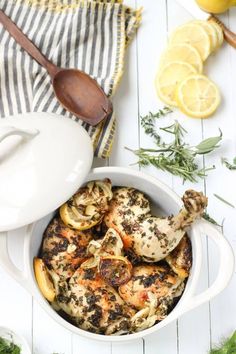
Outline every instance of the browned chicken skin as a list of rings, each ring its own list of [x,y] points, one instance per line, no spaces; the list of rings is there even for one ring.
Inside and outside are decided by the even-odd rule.
[[[97,268],[85,269],[79,268],[70,279],[69,286],[66,296],[66,300],[62,307],[65,312],[70,315],[79,326],[80,328],[94,332],[108,334],[113,333],[114,329],[119,330],[123,329],[127,330],[130,317],[135,313],[123,301],[115,289],[107,284],[100,276],[96,269]],[[60,294],[58,297],[58,302],[60,302]]]
[[[138,310],[145,308],[152,299],[149,294],[152,293],[157,300],[157,307],[163,298],[171,297],[174,298],[176,290],[182,282],[182,280],[171,269],[168,265],[158,266],[160,265],[144,265],[133,267],[133,274],[131,279],[125,284],[119,287],[119,293],[123,300],[128,304]]]
[[[190,275],[189,274],[192,264],[192,252],[191,243],[189,238],[185,233],[185,235],[181,240],[177,247],[165,258],[165,260],[169,265],[174,272],[181,278],[186,278]]]
[[[132,248],[133,243],[133,239],[130,235],[138,228],[139,224],[146,216],[150,215],[150,205],[148,200],[143,193],[133,188],[124,187],[114,188],[113,194],[113,198],[109,205],[109,211],[106,215],[104,219],[107,226],[114,229],[119,232],[124,244],[124,248],[128,249]]]
[[[46,230],[44,234],[42,250],[42,257],[49,270],[53,270],[61,277],[66,279],[71,277],[80,264],[86,259],[87,255],[87,247],[89,243],[92,239],[92,231],[90,230],[82,231],[74,230],[66,226],[59,217],[54,217],[51,221]]]

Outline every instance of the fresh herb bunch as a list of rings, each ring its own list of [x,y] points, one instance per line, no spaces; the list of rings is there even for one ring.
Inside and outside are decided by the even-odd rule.
[[[233,335],[229,338],[224,341],[221,346],[213,349],[208,353],[211,354],[235,354],[236,352],[236,331],[234,331]]]
[[[202,178],[206,177],[206,172],[215,168],[213,167],[199,169],[195,159],[197,155],[204,155],[209,153],[219,147],[219,143],[222,139],[222,135],[221,130],[219,136],[214,137],[204,140],[199,144],[195,146],[191,146],[183,141],[187,132],[180,124],[177,120],[170,126],[159,128],[159,130],[173,135],[173,140],[169,143],[164,143],[160,135],[156,130],[154,125],[156,119],[162,117],[171,112],[171,110],[166,107],[164,109],[155,114],[151,113],[147,116],[141,118],[141,125],[144,127],[146,134],[154,138],[154,141],[157,146],[157,149],[151,149],[141,148],[137,150],[133,150],[126,148],[134,153],[138,158],[138,164],[143,167],[145,166],[152,165],[157,168],[183,178],[183,181],[188,180],[192,182],[196,182],[198,178]]]
[[[221,159],[222,164],[226,166],[229,170],[236,170],[236,157],[234,158],[232,163],[229,162],[228,159],[224,158]]]
[[[20,354],[21,352],[21,351],[20,347],[13,343],[14,342],[9,342],[9,341],[1,337],[0,338],[0,354]]]

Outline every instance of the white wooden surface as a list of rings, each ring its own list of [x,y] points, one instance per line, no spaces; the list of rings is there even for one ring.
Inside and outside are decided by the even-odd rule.
[[[144,339],[125,344],[97,343],[71,334],[63,328],[59,327],[39,306],[31,296],[4,272],[0,269],[0,324],[14,329],[25,336],[31,345],[34,354],[50,354],[54,353],[67,354],[187,354],[203,354],[207,353],[212,344],[218,341],[223,336],[228,336],[236,327],[236,274],[232,280],[230,285],[224,292],[211,302],[185,315],[177,321],[166,327],[157,333]],[[125,74],[115,100],[118,122],[116,139],[110,161],[95,161],[94,165],[98,166],[106,164],[121,166],[128,166],[135,161],[134,155],[124,149],[124,145],[133,148],[151,146],[152,142],[143,132],[140,126],[139,115],[143,115],[150,111],[155,111],[162,107],[155,94],[153,82],[159,57],[166,43],[168,32],[177,26],[191,19],[190,15],[173,0],[127,0],[126,3],[134,7],[144,6],[143,22],[136,38],[129,49],[126,62]],[[222,49],[209,59],[205,70],[209,75],[220,87],[223,98],[223,102],[217,114],[211,119],[202,121],[187,118],[176,111],[166,122],[178,119],[189,132],[188,138],[191,144],[197,143],[204,137],[212,136],[218,134],[218,126],[223,130],[224,140],[221,148],[215,153],[205,159],[206,165],[216,164],[216,170],[211,172],[205,183],[201,181],[194,185],[187,183],[183,186],[181,180],[151,168],[146,169],[147,172],[165,182],[181,195],[189,187],[205,191],[209,198],[209,214],[220,222],[225,218],[224,227],[225,236],[236,249],[236,229],[235,225],[236,211],[216,199],[212,193],[217,193],[236,205],[236,193],[235,184],[236,172],[231,172],[221,166],[220,156],[234,157],[236,153],[236,117],[235,90],[236,68],[236,51],[225,44]],[[210,243],[205,240],[205,259],[202,266],[202,274],[199,286],[199,291],[205,288],[212,282],[217,271],[217,253]],[[20,229],[12,233],[10,248],[14,262],[21,268],[22,240],[24,229]],[[233,9],[222,17],[226,24],[229,24],[232,30],[236,31],[236,9]]]

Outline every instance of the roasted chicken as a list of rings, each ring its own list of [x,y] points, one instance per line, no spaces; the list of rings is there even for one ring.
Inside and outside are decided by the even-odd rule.
[[[178,244],[185,234],[185,229],[193,223],[197,218],[201,216],[207,205],[207,198],[201,193],[190,190],[186,191],[183,197],[184,206],[177,215],[163,218],[148,215],[149,213],[145,198],[141,192],[139,192],[139,199],[138,208],[134,208],[131,218],[127,218],[127,213],[124,212],[125,208],[129,205],[129,191],[124,192],[125,188],[120,188],[114,194],[111,209],[105,220],[108,226],[112,225],[120,234],[124,243],[124,247],[129,251],[133,253],[139,258],[146,262],[156,262],[165,258]],[[123,196],[123,208],[119,207],[121,195]],[[140,208],[142,210],[141,217],[137,216]]]
[[[63,207],[63,217],[68,216],[70,220],[70,225],[63,222],[59,216],[52,219],[44,234],[40,258],[35,259],[34,264],[36,278],[43,294],[57,311],[63,311],[75,325],[85,330],[106,335],[129,333],[140,331],[152,326],[166,317],[184,291],[186,280],[189,275],[192,263],[191,243],[186,233],[186,228],[201,216],[207,204],[207,198],[201,193],[189,190],[184,194],[183,199],[184,206],[176,216],[158,217],[151,214],[150,203],[143,193],[133,188],[125,187],[118,187],[111,189],[111,181],[106,180],[90,182],[78,191]],[[96,212],[99,216],[94,224],[89,218],[90,211]],[[88,220],[93,227],[85,230],[84,220]]]

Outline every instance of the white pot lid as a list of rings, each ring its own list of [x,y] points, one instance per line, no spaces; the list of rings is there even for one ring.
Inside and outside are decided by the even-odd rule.
[[[10,117],[0,120],[0,231],[6,231],[20,227],[31,223],[43,217],[56,209],[73,195],[83,182],[91,167],[93,158],[93,152],[92,143],[87,133],[79,124],[68,118],[54,114],[44,113],[29,113]]]

